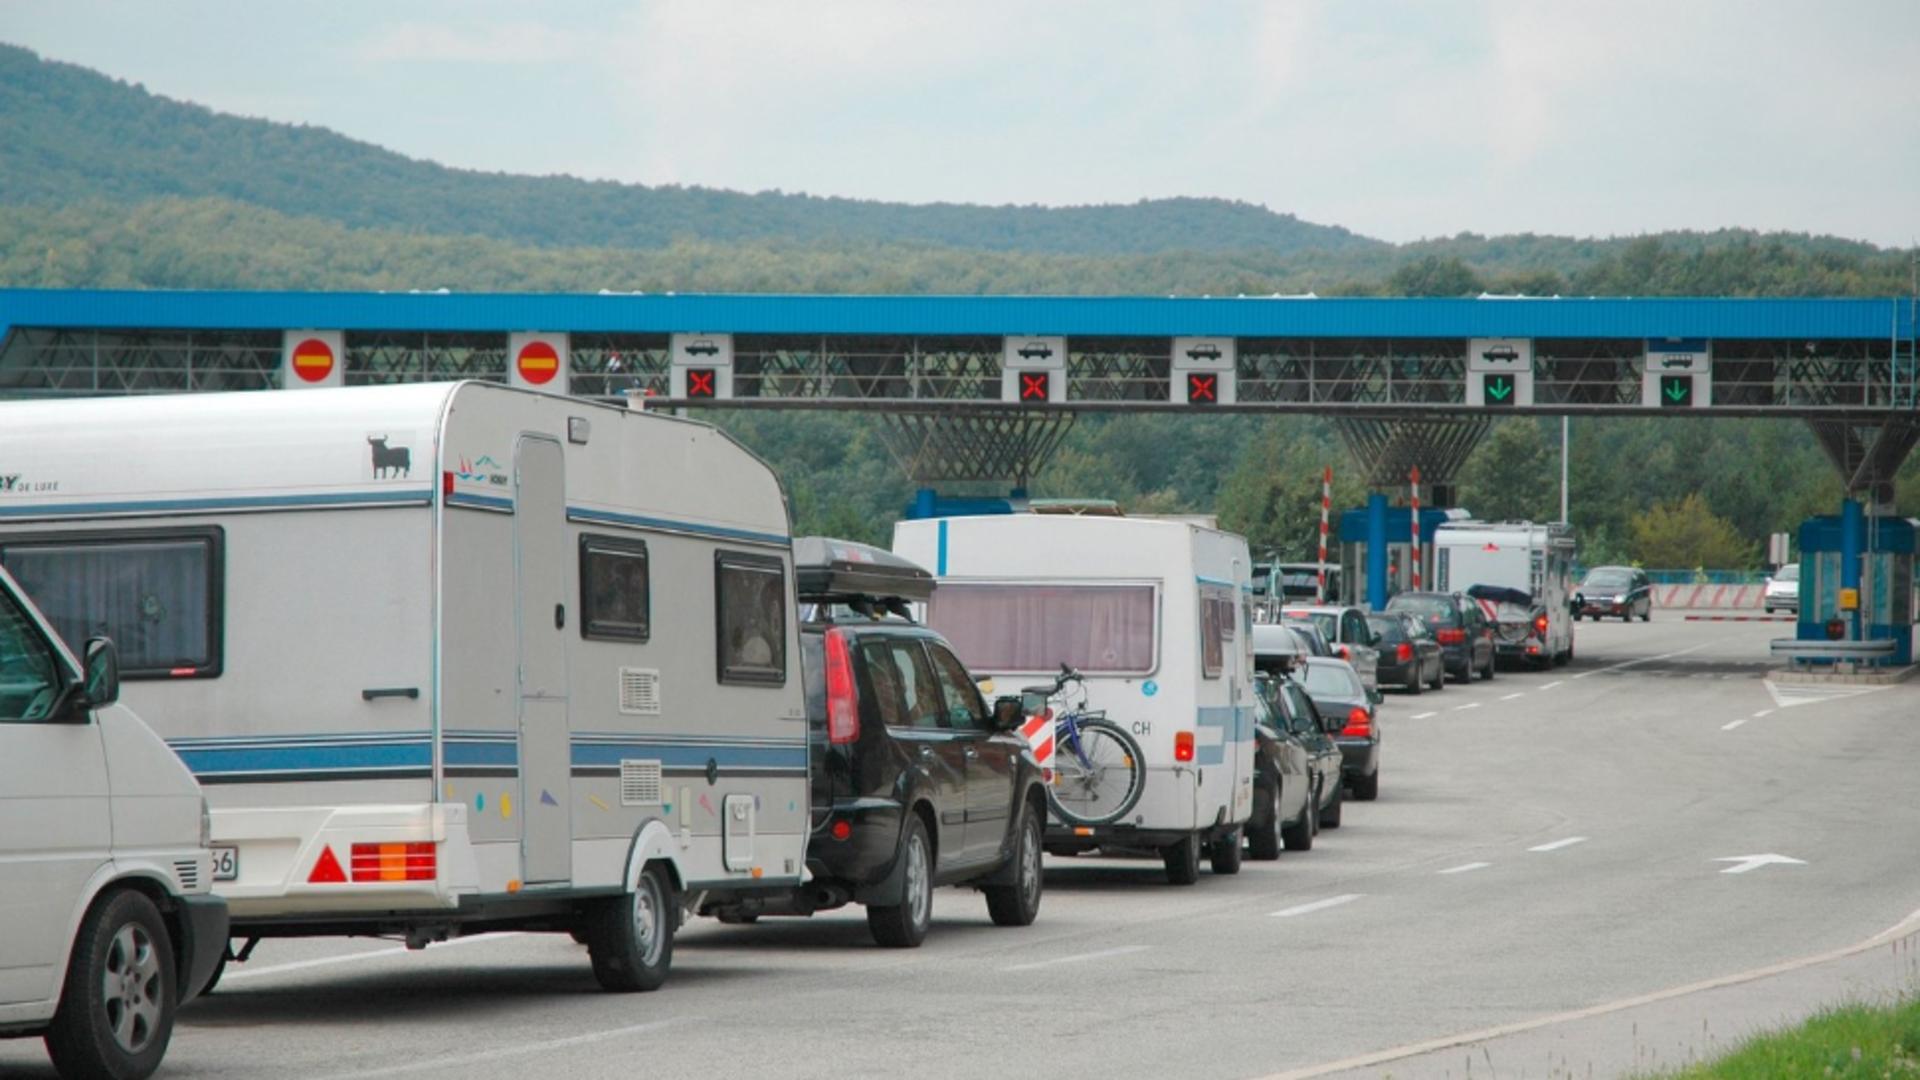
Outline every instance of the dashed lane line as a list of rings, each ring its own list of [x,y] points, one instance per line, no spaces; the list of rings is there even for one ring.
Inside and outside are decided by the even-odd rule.
[[[1752,719],[1758,719],[1763,718],[1773,713],[1775,709],[1769,708],[1757,712],[1753,714]]]
[[[1271,913],[1271,917],[1293,917],[1311,913],[1346,904],[1361,898],[1362,894],[1343,894],[1340,895],[1279,910]]]
[[[1143,945],[1131,945],[1016,965],[1003,968],[1002,972],[1022,972],[1064,964],[1078,963],[1136,953],[1148,950],[1151,946]]]
[[[1576,836],[1549,842],[1534,846],[1528,849],[1531,852],[1550,852],[1573,846],[1587,841],[1588,837]]]
[[[1437,715],[1436,711],[1428,711],[1412,715],[1410,718],[1416,720],[1423,720]]]
[[[665,1028],[694,1022],[695,1018],[681,1017],[654,1021],[556,1039],[523,1043],[456,1057],[437,1057],[429,1060],[351,1072],[329,1074],[319,1080],[363,1080],[430,1071],[436,1072],[559,1050],[613,1039],[650,1033]]]
[[[1640,664],[1648,663],[1689,654],[1708,647],[1716,642],[1703,642],[1703,643],[1681,650],[1628,661],[1580,673],[1572,676],[1573,679],[1580,679],[1593,675],[1622,669]]]
[[[1540,687],[1541,690],[1549,690],[1562,685],[1565,680],[1556,680]]]
[[[1525,692],[1518,692],[1506,695],[1499,699],[1502,701],[1510,701],[1525,696]]]
[[[1482,702],[1472,702],[1456,706],[1447,711],[1463,711],[1480,707]]]
[[[1748,718],[1743,718],[1734,720],[1721,726],[1720,730],[1725,731],[1731,731],[1747,723]]]
[[[1469,872],[1486,868],[1493,864],[1487,862],[1473,862],[1437,871],[1438,875],[1449,875]]]

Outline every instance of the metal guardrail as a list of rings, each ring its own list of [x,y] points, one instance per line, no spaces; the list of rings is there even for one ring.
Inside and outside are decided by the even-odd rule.
[[[1890,658],[1895,652],[1896,642],[1891,639],[1810,641],[1795,639],[1774,639],[1770,644],[1770,651],[1774,656],[1783,657],[1795,662],[1818,661],[1852,661]]]

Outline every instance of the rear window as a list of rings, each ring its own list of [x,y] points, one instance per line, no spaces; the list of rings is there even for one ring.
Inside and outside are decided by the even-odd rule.
[[[1340,641],[1337,616],[1331,613],[1284,612],[1284,617],[1291,619],[1298,619],[1312,624],[1320,631],[1321,635],[1329,641]]]
[[[1346,667],[1324,664],[1308,664],[1303,684],[1309,693],[1332,697],[1361,697],[1362,692],[1351,669]]]
[[[1456,628],[1460,625],[1460,616],[1455,606],[1450,600],[1439,597],[1417,597],[1399,596],[1389,600],[1388,611],[1403,611],[1421,618],[1429,627]]]
[[[1063,663],[1085,673],[1147,673],[1155,667],[1157,603],[1153,585],[987,585],[942,583],[928,602],[927,623],[946,637],[968,668],[979,673],[1056,672]]]
[[[816,723],[823,723],[826,715],[824,683],[824,633],[802,633],[800,640],[802,665],[802,677],[808,719]]]
[[[1777,570],[1774,576],[1776,581],[1798,582],[1800,574],[1800,565],[1796,563],[1783,566]]]
[[[1380,618],[1368,617],[1367,622],[1372,631],[1384,641],[1390,643],[1398,643],[1406,639],[1407,635],[1404,624],[1398,618]]]

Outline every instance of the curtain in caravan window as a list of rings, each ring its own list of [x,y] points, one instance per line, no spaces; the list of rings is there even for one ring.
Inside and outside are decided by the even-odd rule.
[[[1153,669],[1157,614],[1153,587],[1056,585],[1024,586],[941,584],[928,604],[928,624],[947,637],[968,668],[980,672],[1054,672],[1064,663],[1084,673],[1144,673]]]
[[[211,541],[202,538],[8,545],[0,555],[2,561],[77,654],[89,638],[103,636],[115,641],[124,677],[218,674],[216,620],[213,604]]]

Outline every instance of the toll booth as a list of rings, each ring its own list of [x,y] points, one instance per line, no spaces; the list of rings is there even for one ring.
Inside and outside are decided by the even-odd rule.
[[[1389,598],[1397,593],[1415,590],[1411,508],[1383,506],[1386,561],[1383,588],[1376,592],[1369,577],[1370,536],[1375,508],[1363,507],[1342,513],[1339,524],[1339,602],[1364,608],[1375,607],[1369,597]],[[1433,540],[1438,527],[1445,522],[1467,519],[1470,515],[1461,509],[1422,507],[1420,513],[1419,589],[1434,588]]]
[[[1895,648],[1892,656],[1864,662],[1884,666],[1904,666],[1913,663],[1913,634],[1916,610],[1915,579],[1916,540],[1920,535],[1920,522],[1908,518],[1864,516],[1854,506],[1847,515],[1815,517],[1803,523],[1799,533],[1801,552],[1800,606],[1796,636],[1801,641],[1822,641],[1832,639],[1836,628],[1848,640],[1894,640]],[[1854,548],[1861,552],[1857,580],[1857,610],[1848,610],[1841,601],[1851,579],[1843,558],[1849,528],[1860,530]]]

